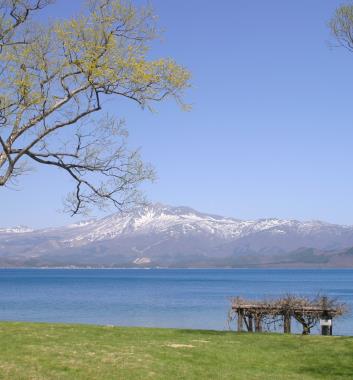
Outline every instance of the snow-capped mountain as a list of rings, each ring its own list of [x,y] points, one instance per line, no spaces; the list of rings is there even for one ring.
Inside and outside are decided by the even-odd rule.
[[[187,207],[173,207],[159,204],[138,208],[126,214],[116,213],[101,219],[93,219],[63,227],[37,230],[21,227],[0,229],[0,264],[9,266],[14,265],[37,266],[69,265],[114,266],[231,266],[268,265],[326,265],[349,265],[352,255],[344,252],[353,246],[353,226],[344,226],[315,221],[302,222],[294,220],[266,219],[247,221],[202,213]]]

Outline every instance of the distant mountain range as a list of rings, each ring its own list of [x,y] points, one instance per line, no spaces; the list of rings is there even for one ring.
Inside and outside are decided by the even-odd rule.
[[[139,208],[126,214],[117,213],[109,216],[63,227],[34,230],[23,226],[12,228],[0,228],[0,266],[5,267],[130,267],[292,267],[353,267],[353,226],[344,226],[315,221],[302,222],[294,220],[266,219],[247,221],[202,213],[186,207],[174,207],[158,204]]]

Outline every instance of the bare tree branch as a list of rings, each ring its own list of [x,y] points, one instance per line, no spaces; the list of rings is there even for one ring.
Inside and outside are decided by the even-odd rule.
[[[170,97],[181,103],[183,90],[188,87],[189,72],[169,59],[146,60],[147,43],[156,36],[153,14],[150,9],[135,8],[130,2],[122,0],[90,0],[88,13],[83,11],[82,16],[47,26],[32,23],[29,31],[29,16],[49,4],[51,0],[0,0],[0,13],[3,17],[0,29],[0,185],[4,186],[15,176],[19,176],[25,169],[24,162],[31,161],[36,164],[57,168],[67,173],[75,185],[75,190],[67,197],[66,206],[72,214],[86,211],[90,205],[104,207],[109,203],[119,208],[136,201],[140,196],[138,186],[142,181],[153,178],[153,169],[143,164],[137,151],[129,150],[126,143],[127,133],[119,122],[110,117],[98,118],[106,99],[111,98],[117,101],[124,98],[133,101],[142,108]]]

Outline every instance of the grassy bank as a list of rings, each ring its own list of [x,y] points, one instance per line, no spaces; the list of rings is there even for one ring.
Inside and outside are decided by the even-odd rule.
[[[0,379],[125,379],[262,379],[353,379],[353,338],[341,337],[299,336],[275,334],[239,334],[228,332],[135,328],[106,327],[77,325],[18,323],[0,323]]]

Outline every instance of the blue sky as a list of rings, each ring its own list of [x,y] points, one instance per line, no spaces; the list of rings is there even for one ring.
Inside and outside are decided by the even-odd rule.
[[[336,223],[353,224],[353,71],[353,55],[345,50],[331,46],[333,42],[327,24],[336,7],[343,2],[334,0],[261,1],[231,0],[210,1],[192,0],[169,1],[153,0],[152,4],[159,19],[159,25],[165,30],[162,42],[154,45],[153,51],[156,56],[170,56],[190,69],[193,75],[192,87],[187,93],[186,100],[194,105],[191,112],[183,112],[173,103],[162,103],[156,106],[157,112],[142,111],[133,104],[116,102],[109,105],[110,112],[126,119],[132,148],[141,146],[143,158],[156,168],[158,179],[155,183],[143,186],[149,199],[173,205],[188,205],[199,210],[247,219],[271,217],[303,219],[320,219]],[[63,198],[71,188],[70,180],[62,173],[39,167],[36,172],[24,176],[15,190],[0,188],[1,226],[23,224],[36,227],[60,225],[77,221],[60,212]],[[60,0],[47,9],[44,16],[69,14],[78,8],[80,1]]]

